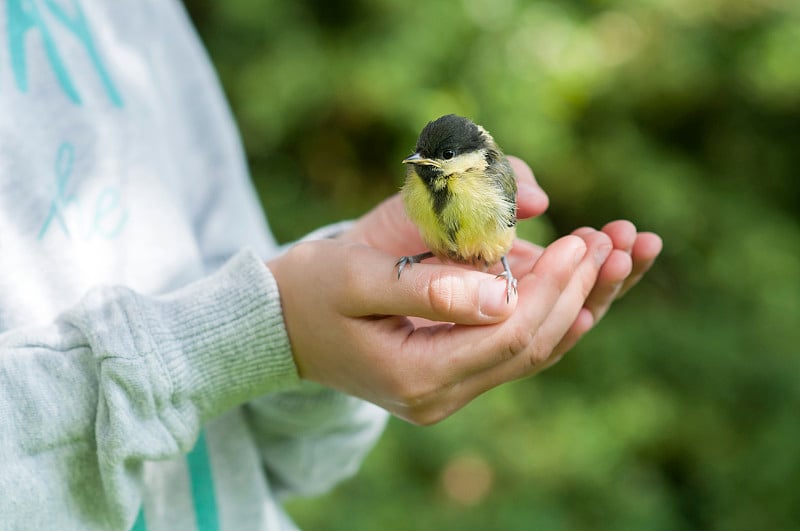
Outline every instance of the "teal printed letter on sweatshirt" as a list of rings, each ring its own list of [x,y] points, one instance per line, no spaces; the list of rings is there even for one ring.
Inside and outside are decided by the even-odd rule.
[[[40,38],[50,65],[61,87],[72,102],[81,105],[82,100],[72,80],[52,34],[42,13],[35,0],[7,0],[8,20],[8,41],[12,67],[17,87],[21,92],[28,92],[28,76],[26,58],[26,35],[31,30],[35,30]],[[53,0],[45,0],[44,4],[54,18],[75,36],[85,49],[111,102],[118,107],[122,107],[123,102],[102,61],[93,40],[86,17],[77,0],[72,0],[72,12],[71,16]]]
[[[58,227],[66,238],[70,240],[74,236],[87,241],[96,236],[109,240],[117,237],[128,221],[128,211],[124,204],[118,187],[110,185],[99,191],[94,197],[90,196],[82,201],[74,194],[70,192],[70,179],[72,175],[76,151],[71,143],[63,142],[58,150],[55,163],[55,184],[49,210],[36,238],[42,240],[54,224]],[[68,211],[72,213],[70,217],[66,215]]]

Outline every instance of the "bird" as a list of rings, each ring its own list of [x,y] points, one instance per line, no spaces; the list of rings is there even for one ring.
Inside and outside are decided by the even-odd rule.
[[[505,270],[496,277],[505,278],[507,303],[517,290],[517,280],[512,274],[507,258],[516,235],[516,178],[507,158],[492,136],[486,129],[463,116],[448,114],[427,123],[419,135],[414,152],[401,162],[406,165],[406,178],[401,190],[401,195],[407,216],[417,227],[428,250],[419,254],[401,257],[396,263],[398,281],[404,268],[436,256],[442,261],[468,264],[485,269],[500,262]]]

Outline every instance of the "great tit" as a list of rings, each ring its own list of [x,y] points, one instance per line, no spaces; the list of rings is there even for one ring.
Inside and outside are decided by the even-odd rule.
[[[420,132],[414,153],[402,161],[407,167],[406,178],[401,194],[407,215],[419,228],[420,234],[429,251],[411,256],[404,256],[396,263],[398,280],[404,267],[435,256],[442,260],[481,266],[485,269],[499,261],[505,270],[497,278],[505,277],[507,284],[507,302],[517,287],[517,281],[513,276],[506,258],[515,237],[517,187],[514,173],[507,159],[488,131],[464,117],[449,114],[430,122]]]

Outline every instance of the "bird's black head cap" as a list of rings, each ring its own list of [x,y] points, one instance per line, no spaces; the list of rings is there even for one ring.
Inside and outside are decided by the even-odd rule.
[[[428,123],[421,132],[417,142],[416,152],[427,158],[443,158],[443,153],[447,150],[452,150],[456,155],[477,150],[486,146],[486,139],[480,128],[467,118],[455,115],[449,114]]]

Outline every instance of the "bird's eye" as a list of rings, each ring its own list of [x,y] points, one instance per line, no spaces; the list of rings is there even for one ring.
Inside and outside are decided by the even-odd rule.
[[[454,150],[448,149],[443,151],[442,155],[443,159],[448,160],[452,159],[455,155],[455,154]]]

